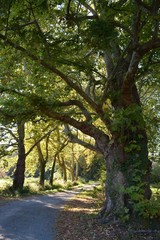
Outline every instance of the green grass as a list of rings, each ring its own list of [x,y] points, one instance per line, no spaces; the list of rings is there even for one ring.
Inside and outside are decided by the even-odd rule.
[[[70,181],[69,181],[65,183],[61,180],[54,181],[54,183],[52,187],[47,180],[45,183],[44,187],[40,186],[39,183],[39,179],[37,178],[27,178],[25,179],[25,183],[23,188],[24,189],[15,191],[12,189],[12,185],[13,179],[9,178],[1,178],[0,181],[0,196],[3,197],[20,197],[38,194],[45,194],[58,192],[71,189],[76,186],[80,184],[78,183],[73,183]]]
[[[12,184],[12,179],[10,178],[0,178],[0,191],[8,186]]]
[[[85,182],[81,180],[75,183],[73,183],[69,181],[65,183],[64,184],[62,180],[55,180],[53,186],[49,185],[49,181],[45,181],[45,186],[42,188],[39,184],[39,178],[35,178],[31,177],[32,178],[26,178],[23,190],[17,191],[13,191],[11,186],[12,186],[13,179],[8,177],[4,177],[6,178],[0,178],[0,196],[5,197],[18,197],[31,195],[36,194],[43,194],[52,193],[60,191],[72,189],[74,187],[83,187],[85,184]],[[84,195],[93,196],[91,197],[96,198],[98,197],[102,205],[105,197],[104,191],[102,191],[102,187],[101,185],[97,185],[93,190],[88,190],[83,192]],[[152,193],[152,198],[160,202],[160,186],[156,185],[152,185],[151,187]],[[94,182],[89,182],[90,185]]]

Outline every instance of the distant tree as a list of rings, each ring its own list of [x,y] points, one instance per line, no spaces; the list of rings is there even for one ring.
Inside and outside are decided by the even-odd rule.
[[[63,170],[63,179],[65,183],[67,180],[67,175],[65,166],[64,159],[62,159],[62,161],[60,161],[60,157],[59,156],[63,149],[67,146],[68,142],[67,138],[66,140],[65,138],[63,142],[57,141],[58,144],[57,149],[54,155],[53,160],[51,171],[50,176],[50,182],[49,180],[51,187],[53,184],[54,175],[55,171],[55,168],[57,160],[58,160],[59,163]],[[58,137],[59,139],[59,136]]]

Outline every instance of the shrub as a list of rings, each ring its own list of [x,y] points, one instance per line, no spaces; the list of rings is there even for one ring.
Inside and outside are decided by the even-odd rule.
[[[156,162],[154,162],[152,168],[151,177],[151,181],[152,183],[156,183],[160,182],[160,164],[159,164]]]
[[[92,161],[92,163],[91,163],[87,172],[86,177],[90,180],[95,180],[95,181],[99,180],[102,176],[101,175],[103,171],[103,174],[105,170],[106,172],[105,162],[102,156],[98,154],[96,154]]]

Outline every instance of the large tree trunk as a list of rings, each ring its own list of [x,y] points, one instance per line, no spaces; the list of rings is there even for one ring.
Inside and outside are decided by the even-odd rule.
[[[119,64],[116,70],[116,73],[110,82],[108,80],[108,92],[110,93],[110,97],[113,113],[112,111],[113,117],[108,126],[112,137],[109,146],[104,144],[103,138],[97,138],[97,143],[103,154],[106,161],[107,174],[106,189],[106,200],[104,208],[102,211],[102,216],[109,219],[108,220],[116,218],[123,212],[124,208],[128,208],[130,214],[135,214],[134,207],[135,201],[136,203],[134,196],[140,194],[145,199],[150,199],[151,195],[150,186],[150,179],[151,165],[148,156],[146,129],[145,125],[138,91],[137,90],[135,82],[136,74],[140,60],[140,56],[136,53],[130,52],[126,60]],[[113,62],[110,61],[110,57],[105,54],[105,61],[107,72],[112,78],[112,72],[114,68]]]
[[[25,176],[24,177],[25,169],[25,161],[26,157],[25,153],[24,138],[25,134],[24,129],[24,124],[23,122],[19,122],[18,125],[18,159],[16,169],[14,174],[13,187],[14,190],[22,189],[24,184],[24,180]]]
[[[151,164],[148,158],[147,137],[146,135],[145,126],[140,105],[138,104],[132,104],[126,107],[122,107],[120,110],[120,119],[116,118],[116,125],[114,121],[113,123],[112,138],[109,146],[104,147],[104,157],[106,161],[107,172],[106,191],[106,200],[104,208],[101,213],[102,217],[109,220],[116,218],[123,212],[124,208],[128,209],[130,215],[134,216],[136,213],[134,206],[135,203],[140,200],[140,194],[143,199],[150,199],[151,195],[150,182]],[[102,141],[98,144],[102,146]],[[139,195],[139,199],[137,198]]]

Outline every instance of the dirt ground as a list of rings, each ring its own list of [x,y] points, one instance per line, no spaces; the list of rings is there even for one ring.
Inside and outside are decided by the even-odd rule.
[[[63,210],[61,210],[57,223],[56,230],[57,228],[56,240],[160,240],[160,231],[155,230],[153,231],[149,230],[145,230],[133,231],[129,226],[125,225],[117,225],[119,224],[111,225],[103,224],[98,221],[96,217],[97,215],[97,202],[95,205],[95,201],[92,197],[84,196],[76,196],[70,200]]]

